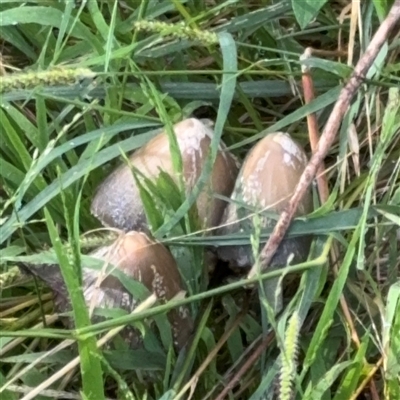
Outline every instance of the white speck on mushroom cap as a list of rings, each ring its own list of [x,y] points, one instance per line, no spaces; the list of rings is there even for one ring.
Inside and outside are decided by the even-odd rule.
[[[131,302],[131,297],[128,292],[123,292],[121,300],[121,307],[126,309],[132,307]]]
[[[293,162],[292,157],[293,156],[297,158],[299,162],[303,163],[307,161],[305,157],[304,153],[300,147],[293,140],[287,133],[282,132],[278,132],[273,136],[273,141],[279,144],[284,151],[285,152],[283,161],[288,165],[295,167]]]
[[[185,319],[190,317],[190,314],[188,308],[184,306],[179,306],[178,308],[178,312],[179,316],[183,319]]]
[[[284,164],[289,166],[295,169],[296,169],[296,166],[294,161],[292,155],[286,152],[285,152],[283,156],[283,162]]]
[[[243,201],[249,204],[253,204],[259,197],[262,193],[262,185],[260,179],[257,179],[257,175],[255,174],[251,174],[245,182],[242,177],[241,182],[243,187],[242,198],[243,196]]]
[[[157,270],[155,265],[151,265],[150,267],[154,273],[154,277],[152,283],[152,287],[156,295],[159,299],[164,300],[166,299],[166,290],[163,276],[159,274]]]
[[[191,187],[196,183],[198,175],[197,166],[199,162],[204,158],[202,146],[202,141],[206,138],[212,139],[213,135],[213,131],[207,126],[197,119],[191,118],[180,123],[175,129],[180,150],[182,155],[183,161],[185,164],[185,158],[188,158],[191,174],[185,174],[184,180],[187,187]]]
[[[201,159],[203,158],[201,144],[206,137],[212,141],[214,134],[212,121],[208,120],[199,120],[194,118],[190,118],[183,121],[175,126],[175,132],[177,136],[181,153],[199,154]],[[218,149],[223,157],[226,159],[230,157],[234,159],[235,163],[239,166],[238,160],[229,153],[224,143],[221,141],[218,145]]]
[[[208,127],[204,125],[201,121],[192,118],[184,121],[175,128],[176,133],[178,137],[179,146],[182,153],[185,152],[192,153],[198,151],[201,146],[201,141],[206,137],[212,139],[213,135],[213,131]]]
[[[254,175],[259,173],[264,170],[265,164],[266,163],[271,152],[270,150],[267,150],[263,156],[263,157],[258,160],[255,170],[255,174]]]
[[[260,177],[265,168],[265,165],[270,155],[270,150],[267,150],[262,157],[258,160],[255,168],[249,176],[247,176],[246,181],[241,175],[241,181],[243,201],[249,204],[254,205],[259,202],[262,195],[262,191],[263,189],[262,185],[262,181]],[[264,204],[259,204],[262,206]]]

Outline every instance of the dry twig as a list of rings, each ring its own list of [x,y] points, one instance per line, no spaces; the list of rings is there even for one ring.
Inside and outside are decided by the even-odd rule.
[[[323,204],[329,199],[329,192],[328,179],[326,174],[324,161],[322,161],[318,168],[316,177],[319,195],[321,203]],[[314,85],[310,70],[307,66],[302,66],[302,80],[305,104],[309,104],[315,99],[314,92]],[[361,343],[344,294],[340,295],[340,303],[342,310],[351,332],[351,337],[358,350],[360,347]],[[318,123],[317,118],[315,113],[311,113],[307,115],[307,122],[311,147],[313,153],[315,154],[320,138]],[[338,267],[337,262],[339,255],[339,249],[335,240],[332,244],[331,253],[331,259],[333,268],[335,275],[338,275]],[[379,400],[378,392],[375,383],[372,379],[370,383],[371,398],[374,400]],[[318,50],[307,48],[301,58],[302,60],[309,58],[314,53],[318,54]]]
[[[368,71],[396,23],[400,20],[400,0],[396,0],[393,5],[388,15],[376,32],[363,56],[359,60],[347,84],[342,90],[329,118],[323,132],[316,151],[309,162],[302,176],[288,205],[280,217],[275,227],[273,232],[261,253],[261,271],[266,269],[279,246],[292,220],[298,205],[315,176],[318,169],[327,154],[335,139],[342,120],[350,104],[351,100],[363,82]],[[248,276],[250,278],[255,276],[258,271],[256,266],[253,266]]]
[[[270,345],[275,336],[273,332],[272,332],[266,336],[249,357],[243,365],[233,377],[226,385],[225,387],[215,400],[223,400],[228,394],[236,385],[241,379],[248,370],[256,363],[258,359],[266,348]]]

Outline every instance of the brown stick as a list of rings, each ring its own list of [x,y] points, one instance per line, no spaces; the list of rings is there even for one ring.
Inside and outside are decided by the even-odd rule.
[[[370,370],[368,374],[364,379],[359,385],[358,387],[351,397],[350,400],[357,400],[362,392],[365,388],[367,384],[371,381],[374,376],[383,363],[383,357],[381,357],[371,370]]]
[[[206,358],[187,383],[184,386],[180,391],[173,399],[178,400],[183,397],[184,393],[189,389],[191,389],[191,394],[195,390],[196,384],[200,376],[205,370],[208,366],[215,358],[219,351],[225,343],[229,338],[233,332],[239,325],[242,321],[248,310],[248,307],[245,307],[237,316],[230,327],[224,333],[216,345],[207,356]],[[190,394],[189,399],[193,396]]]
[[[303,93],[305,104],[311,103],[315,98],[314,84],[309,68],[305,66],[302,69],[302,75]],[[329,197],[329,192],[328,179],[325,173],[325,165],[323,160],[319,166],[316,175],[316,177],[321,203],[323,203],[327,201]],[[313,154],[316,152],[320,138],[317,118],[315,113],[307,114],[307,120],[311,149]],[[314,49],[308,47],[301,58],[302,59],[307,59],[314,53]]]
[[[271,343],[274,337],[274,332],[272,332],[267,335],[250,356],[236,374],[225,387],[215,400],[223,400],[228,394],[236,385],[241,379],[246,372],[255,364],[262,353]]]
[[[329,199],[329,192],[328,179],[325,173],[325,163],[322,161],[317,171],[316,179],[321,203],[323,204]],[[314,85],[310,70],[307,66],[302,66],[302,77],[304,98],[305,104],[311,103],[314,99]],[[320,137],[317,118],[315,113],[307,114],[307,122],[312,153],[316,151]],[[343,293],[340,297],[340,303],[342,310],[351,332],[351,337],[358,350],[361,344],[345,297]],[[335,240],[332,244],[331,253],[331,259],[334,272],[337,277],[338,274],[338,269],[337,262],[339,255],[339,249]],[[372,379],[370,385],[371,398],[374,400],[379,400],[379,395],[375,383]],[[315,51],[311,48],[307,48],[301,58],[302,60],[309,58]],[[366,359],[363,360],[367,363]]]
[[[358,62],[347,84],[342,90],[329,118],[323,132],[316,151],[312,157],[303,173],[292,197],[288,205],[281,215],[269,239],[261,253],[261,271],[265,270],[270,262],[281,242],[292,220],[298,205],[315,176],[317,170],[321,163],[324,159],[334,141],[343,117],[347,110],[353,97],[365,78],[368,71],[388,36],[395,25],[400,19],[400,0],[395,1],[388,15],[376,32],[364,54]],[[258,271],[256,266],[253,266],[248,276],[250,278],[255,276]]]

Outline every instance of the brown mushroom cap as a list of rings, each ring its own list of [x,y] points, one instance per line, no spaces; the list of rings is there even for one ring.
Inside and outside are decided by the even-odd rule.
[[[98,250],[90,255],[93,257],[106,260],[128,276],[140,282],[163,303],[171,299],[183,290],[181,279],[175,260],[167,248],[160,243],[150,240],[146,234],[139,232],[132,231],[125,234],[112,245]],[[168,314],[174,337],[174,344],[181,349],[186,343],[193,327],[187,307],[179,307],[171,310]],[[132,297],[115,277],[108,276],[100,283],[100,290],[104,293],[109,289],[120,290],[126,301],[121,298],[121,304],[114,305],[134,310],[137,300]],[[85,298],[90,301],[92,286],[90,291],[85,290]]]
[[[128,165],[122,165],[106,178],[97,190],[92,202],[91,211],[104,225],[118,228],[126,231],[133,230],[148,232],[145,215],[138,188],[133,177],[132,171]],[[219,222],[226,203],[222,200],[213,198],[214,193],[226,196],[231,194],[238,171],[238,166],[234,157],[221,145],[208,182],[198,197],[197,202],[198,214],[204,228],[216,226]],[[194,118],[189,118],[175,125],[174,130],[182,156],[183,166],[183,175],[187,190],[191,190],[197,182],[208,154],[213,133],[210,126]],[[129,158],[131,165],[146,177],[152,179],[156,179],[161,170],[169,174],[177,182],[173,169],[167,132],[163,131],[141,148],[133,153]]]
[[[88,306],[92,306],[93,300],[95,308],[120,308],[130,312],[134,310],[140,301],[126,289],[116,276],[111,275],[114,267],[121,271],[129,277],[140,282],[163,303],[171,299],[183,290],[180,275],[175,260],[167,249],[162,244],[153,241],[143,233],[137,232],[129,232],[120,236],[112,245],[100,247],[89,255],[94,258],[105,261],[106,271],[103,279],[98,279],[102,272],[83,266],[83,290],[85,299]],[[58,310],[64,312],[70,309],[67,291],[58,265],[30,266],[25,264],[25,268],[47,283],[55,293],[55,303]],[[174,342],[175,346],[179,349],[185,345],[192,331],[193,325],[192,320],[186,307],[177,307],[168,312],[168,318],[171,324]],[[142,343],[139,332],[128,327],[123,330],[122,335],[132,348],[137,348]],[[93,321],[98,321],[99,317],[94,317]]]
[[[231,202],[226,208],[221,222],[221,226],[218,230],[218,234],[227,234],[237,232],[252,232],[253,221],[251,215],[255,212],[265,211],[279,214],[284,210],[307,164],[307,158],[303,149],[288,134],[279,132],[268,135],[254,146],[247,156],[240,171],[231,199],[236,202]],[[292,254],[294,262],[299,262],[307,256],[310,243],[310,237],[284,239],[272,261],[271,266],[285,266]],[[251,246],[225,246],[217,249],[218,257],[236,267],[251,267],[254,262]],[[313,200],[309,190],[303,198],[296,212],[297,216],[304,215],[312,211]],[[260,216],[262,227],[272,226],[275,221],[265,214]]]

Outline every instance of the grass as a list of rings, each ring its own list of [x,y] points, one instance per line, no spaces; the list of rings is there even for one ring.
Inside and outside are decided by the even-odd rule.
[[[357,24],[347,2],[314,2],[315,12],[299,7],[300,2],[258,0],[251,2],[234,1],[152,0],[118,2],[108,1],[32,1],[23,3],[11,0],[0,3],[0,86],[1,96],[0,119],[0,251],[0,392],[3,400],[28,398],[143,399],[215,399],[258,347],[261,353],[228,394],[231,399],[400,399],[400,319],[399,306],[400,144],[399,37],[396,33],[385,45],[347,113],[337,139],[326,160],[330,196],[327,202],[318,206],[317,188],[313,188],[317,206],[313,214],[292,224],[290,235],[315,234],[308,262],[277,271],[268,271],[262,279],[284,277],[284,310],[276,317],[262,295],[256,302],[243,287],[247,282],[243,276],[216,284],[205,272],[201,248],[211,245],[265,242],[270,231],[262,230],[256,237],[242,234],[219,237],[198,235],[191,209],[204,182],[202,178],[188,198],[164,176],[149,193],[143,193],[154,236],[170,247],[187,282],[188,296],[160,306],[149,299],[129,316],[113,312],[107,321],[91,325],[80,287],[81,265],[102,268],[85,255],[86,247],[103,238],[99,233],[89,238],[81,235],[100,226],[89,211],[92,194],[103,178],[130,153],[154,136],[160,126],[169,126],[191,115],[215,120],[215,133],[203,179],[210,173],[221,137],[240,160],[263,135],[280,130],[288,131],[310,152],[306,116],[314,111],[322,128],[346,78],[388,10],[390,1],[351,2],[353,12],[360,6]],[[74,331],[66,329],[55,312],[48,288],[19,272],[20,263],[59,263],[73,306]],[[178,354],[172,349],[165,312],[180,304],[188,304],[197,323],[190,347]],[[146,331],[144,349],[129,352],[119,344],[114,350],[97,349],[96,340],[107,340],[129,322]],[[301,63],[310,65],[317,93],[315,101],[304,105],[301,92]],[[348,53],[299,60],[307,46],[325,50],[348,49]],[[170,203],[166,214],[156,214],[151,199],[162,202],[168,192]],[[174,140],[170,141],[176,172],[182,168]],[[147,329],[144,321],[154,317],[158,335]],[[123,276],[118,276],[128,287],[138,289]]]

